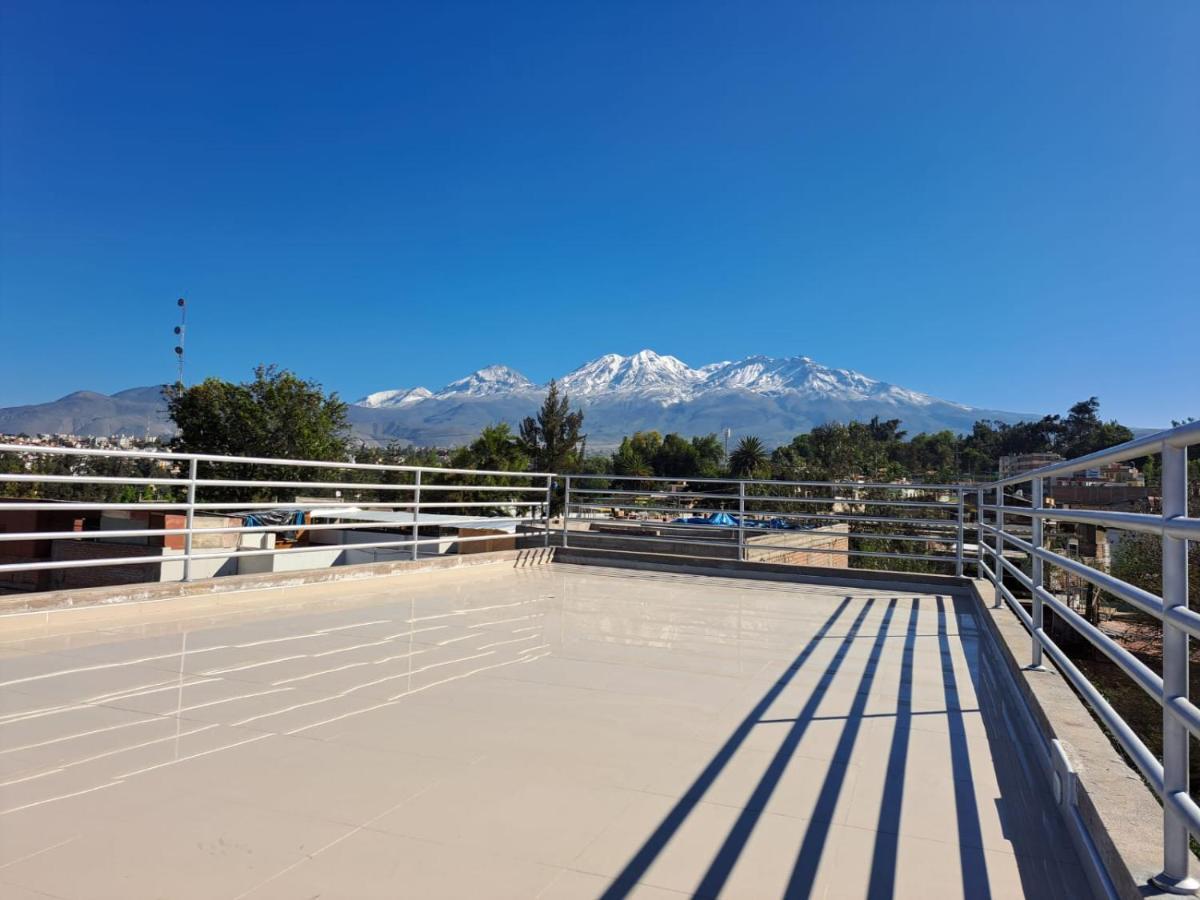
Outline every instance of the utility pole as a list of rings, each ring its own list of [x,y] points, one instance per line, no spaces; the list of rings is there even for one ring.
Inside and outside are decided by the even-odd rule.
[[[184,386],[184,361],[186,326],[186,301],[182,297],[177,300],[180,316],[180,324],[174,327],[174,332],[178,342],[174,349],[178,361],[177,389],[182,391]]]
[[[731,429],[727,426],[724,431],[724,455],[726,464],[728,464],[729,456],[728,445],[731,434]]]

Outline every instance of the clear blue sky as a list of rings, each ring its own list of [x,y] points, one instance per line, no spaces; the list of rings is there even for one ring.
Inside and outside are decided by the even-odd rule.
[[[1145,426],[1200,412],[1200,3],[1152,3],[495,3],[73,3],[3,0],[0,58],[0,405],[45,401],[82,387],[106,392],[173,379],[174,298],[190,298],[189,376],[246,377],[256,362],[281,363],[352,398],[372,390],[421,384],[435,388],[482,365],[502,361],[540,381],[604,352],[653,348],[696,364],[755,353],[808,356],[971,405],[1041,413],[1096,393],[1107,415]]]

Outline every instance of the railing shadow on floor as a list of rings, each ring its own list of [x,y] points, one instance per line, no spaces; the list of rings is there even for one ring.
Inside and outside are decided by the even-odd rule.
[[[995,802],[1003,833],[1014,855],[1025,897],[1055,900],[1096,896],[1082,869],[1074,865],[1065,865],[1063,860],[1075,858],[1073,847],[1061,845],[1062,832],[1046,798],[1052,794],[1045,775],[1028,752],[1019,751],[992,754],[991,763],[1001,797]],[[959,641],[969,662],[974,657],[976,664],[967,666],[990,747],[1026,747],[1032,725],[1024,721],[1029,715],[1011,683],[1011,677],[997,649],[986,635],[971,602],[956,598],[951,608],[958,623]]]
[[[860,635],[862,625],[877,601],[869,598],[853,620],[816,686],[794,720],[762,719],[783,688],[847,608],[847,597],[778,681],[758,703],[602,895],[605,900],[628,897],[757,723],[789,721],[791,726],[702,877],[693,896],[711,898],[720,895],[811,721],[838,717],[846,721],[819,792],[784,893],[787,898],[805,898],[811,895],[848,768],[864,720],[882,716],[865,712],[880,662],[889,634],[899,599],[890,599],[875,635]],[[919,598],[913,598],[905,626],[896,712],[893,729],[867,891],[868,898],[892,897],[896,890],[902,807],[913,718],[913,680],[921,605]],[[961,705],[953,660],[945,598],[937,597],[937,641],[954,788],[963,895],[974,899],[992,897],[972,776],[972,766],[964,719]],[[873,640],[847,716],[817,717],[816,713],[855,640]],[[1047,896],[1044,883],[1029,886],[1032,895]]]
[[[750,711],[687,790],[608,887],[601,896],[603,900],[617,900],[628,896],[682,825],[773,703],[816,650],[851,603],[851,597],[846,596],[782,674]],[[857,621],[861,624],[862,612]]]

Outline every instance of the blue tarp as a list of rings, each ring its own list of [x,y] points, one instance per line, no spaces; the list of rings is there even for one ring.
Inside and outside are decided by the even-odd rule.
[[[738,517],[724,512],[717,512],[704,517],[683,517],[673,520],[673,524],[703,525],[733,527],[737,527],[739,523]],[[769,520],[748,518],[745,523],[746,527],[781,529],[793,529],[798,526],[777,517]]]

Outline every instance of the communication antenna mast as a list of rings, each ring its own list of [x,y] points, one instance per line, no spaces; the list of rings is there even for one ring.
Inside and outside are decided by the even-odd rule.
[[[180,324],[174,327],[174,332],[178,342],[174,348],[178,364],[177,387],[182,390],[184,383],[185,342],[186,330],[186,301],[182,297],[177,300],[180,316]]]

